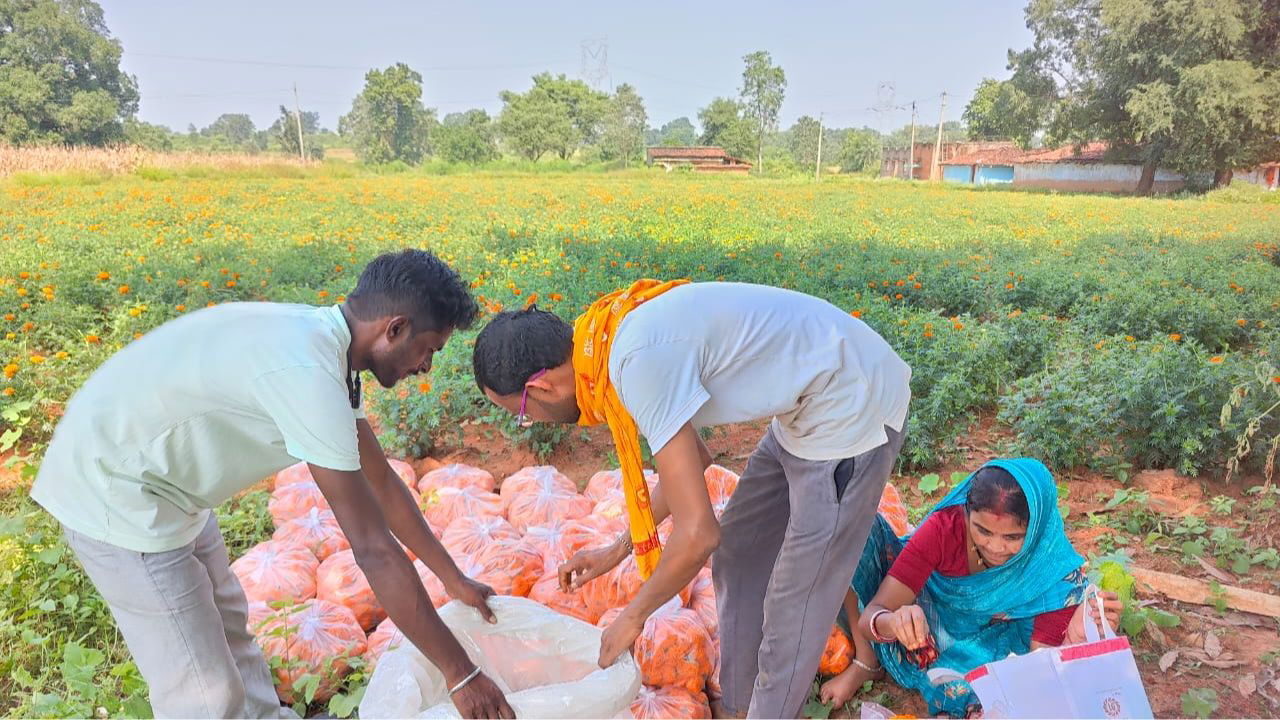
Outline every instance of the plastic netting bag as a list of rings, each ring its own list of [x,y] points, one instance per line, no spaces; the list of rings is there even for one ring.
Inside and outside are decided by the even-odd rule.
[[[623,488],[622,474],[620,469],[596,472],[589,480],[583,494],[597,502],[604,498],[611,491],[622,492]],[[651,470],[645,469],[643,473],[651,491],[655,487],[658,480],[657,474]]]
[[[627,514],[625,494],[621,489],[605,491],[598,499],[593,507],[591,514],[596,517],[605,518],[612,522],[623,524],[627,523]]]
[[[473,579],[491,586],[497,594],[527,597],[533,586],[544,574],[543,557],[534,547],[522,540],[498,540],[487,545],[479,551],[469,556],[479,570],[474,574],[469,574]]]
[[[423,475],[418,482],[418,490],[425,494],[431,490],[443,487],[472,487],[487,492],[494,492],[496,485],[495,480],[492,474],[482,469],[463,464],[451,464],[431,471]]]
[[[314,484],[314,479],[306,462],[300,462],[283,469],[276,473],[273,479],[273,490],[294,484],[308,482]]]
[[[621,532],[627,528],[625,524],[592,515],[562,523],[562,530],[563,548],[569,558],[580,550],[604,547],[615,541]]]
[[[502,482],[499,492],[502,499],[503,507],[507,507],[513,498],[536,490],[559,490],[566,493],[577,493],[578,489],[574,483],[565,475],[551,465],[526,467],[509,476]]]
[[[468,554],[477,552],[489,544],[499,540],[519,540],[522,534],[501,516],[478,515],[456,518],[444,531],[441,536],[441,542],[451,555]]]
[[[640,668],[644,684],[656,686],[679,686],[691,692],[701,692],[714,663],[712,638],[695,613],[683,607],[677,596],[647,618],[644,627],[633,648],[634,657]],[[623,608],[615,608],[604,615],[597,625],[607,627],[621,612]]]
[[[291,520],[304,516],[312,509],[330,510],[329,504],[316,484],[311,481],[301,481],[277,487],[272,493],[267,507],[277,529]]]
[[[587,516],[592,513],[592,501],[575,491],[566,491],[556,486],[538,486],[513,496],[506,502],[506,516],[513,526],[522,533],[531,525],[544,525],[550,522],[571,520]]]
[[[821,658],[818,670],[821,675],[828,676],[834,676],[839,674],[849,667],[854,653],[850,639],[838,625],[833,627],[825,645]]]
[[[229,566],[238,579],[248,601],[268,603],[289,602],[299,602],[315,597],[317,590],[317,571],[319,562],[313,553],[305,547],[292,542],[272,541],[260,542]]]
[[[402,633],[392,620],[388,618],[379,623],[374,632],[369,635],[367,642],[367,648],[364,656],[367,666],[367,673],[375,670],[379,660],[387,651],[392,650],[408,642]]]
[[[336,552],[350,548],[349,542],[343,533],[332,511],[313,508],[302,516],[282,524],[273,534],[273,539],[303,546],[312,551],[321,562]]]
[[[736,488],[739,480],[739,475],[719,465],[711,465],[705,470],[704,477],[715,515],[719,518]]]
[[[718,634],[718,612],[712,572],[710,568],[703,568],[698,574],[690,587],[690,597],[688,607],[696,613],[714,639]]]
[[[311,600],[271,615],[261,626],[255,636],[275,675],[278,696],[287,703],[298,701],[304,676],[313,675],[320,677],[315,699],[322,702],[330,698],[350,668],[350,660],[363,655],[367,646],[366,636],[348,608],[322,600]]]
[[[320,563],[317,573],[317,598],[345,606],[352,611],[360,625],[366,630],[371,629],[386,617],[386,613],[381,606],[364,574],[356,563],[353,551],[343,550],[334,553]]]
[[[558,574],[553,571],[541,578],[532,588],[529,595],[529,599],[536,601],[560,613],[594,624],[599,620],[599,616],[594,616],[588,609],[580,592],[563,592],[560,588]]]
[[[523,537],[525,542],[543,556],[543,572],[555,572],[570,557],[568,544],[565,535],[565,529],[566,525],[559,522],[554,522],[543,525],[535,525],[528,527]]]
[[[701,692],[691,692],[681,687],[653,687],[645,684],[640,690],[638,696],[631,706],[631,711],[636,720],[681,719],[685,718],[703,720],[712,717],[707,697]]]
[[[519,718],[612,718],[627,712],[640,689],[639,669],[627,654],[605,670],[597,667],[601,630],[523,598],[495,597],[489,603],[499,622],[488,624],[475,609],[454,601],[442,608],[439,615],[473,660],[496,683]],[[383,718],[455,718],[459,715],[447,695],[444,677],[411,643],[405,643],[381,656],[359,707],[359,717],[368,720]]]
[[[589,611],[596,616],[602,616],[610,610],[625,606],[638,592],[644,581],[639,572],[634,554],[628,554],[618,565],[608,572],[586,583],[577,591],[583,594],[584,601]],[[690,586],[686,585],[677,596],[682,607],[688,603],[690,596]]]
[[[421,507],[430,525],[438,535],[456,519],[461,517],[485,515],[494,516],[502,516],[502,502],[497,494],[470,486],[460,488],[447,486],[426,490],[421,497]]]
[[[898,537],[905,537],[913,532],[914,528],[910,522],[907,508],[898,490],[889,482],[884,489],[878,507],[878,513],[885,518],[893,531]]]

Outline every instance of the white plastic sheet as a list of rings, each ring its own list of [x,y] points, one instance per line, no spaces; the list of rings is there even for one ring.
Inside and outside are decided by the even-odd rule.
[[[498,685],[519,718],[601,718],[630,717],[629,707],[637,696],[641,682],[639,668],[628,653],[607,669],[600,669],[597,664],[602,630],[521,597],[494,597],[489,602],[499,622],[489,625],[475,609],[453,600],[439,610],[441,616],[471,658]],[[408,641],[381,657],[359,708],[360,717],[367,720],[398,718],[455,718],[460,717],[448,696],[443,675]]]

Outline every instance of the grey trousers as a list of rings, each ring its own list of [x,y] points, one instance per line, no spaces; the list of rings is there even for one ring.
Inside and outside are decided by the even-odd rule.
[[[248,718],[297,717],[290,709],[280,705],[264,655],[247,629],[247,602],[242,588],[229,566],[228,554],[213,514],[196,540],[180,549],[157,553],[139,553],[95,540],[63,527],[68,543],[108,606],[148,687],[155,718]]]
[[[721,542],[713,561],[713,576],[718,606],[721,649],[721,685],[725,712],[757,718],[797,718],[808,696],[823,650],[859,560],[883,490],[904,440],[903,434],[885,426],[889,442],[854,458],[843,493],[837,501],[836,471],[842,460],[815,461],[798,458],[781,447],[771,429],[758,444],[721,519]]]

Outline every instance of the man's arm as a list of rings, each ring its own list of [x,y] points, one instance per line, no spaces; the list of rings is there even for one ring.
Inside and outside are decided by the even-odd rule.
[[[357,420],[357,430],[361,470],[371,486],[392,533],[422,561],[444,584],[446,589],[459,586],[464,578],[452,558],[434,535],[408,489],[390,466],[369,423],[364,418]],[[486,606],[478,609],[489,619],[493,617]]]
[[[655,525],[660,524],[671,514],[663,490],[663,486],[660,481],[651,494],[651,510],[654,516]],[[702,471],[705,478],[705,472],[713,463],[713,457],[699,433],[695,430],[693,434],[696,440]],[[661,470],[658,475],[661,479]]]
[[[442,673],[450,688],[462,682],[475,668],[465,651],[439,617],[407,555],[401,550],[391,532],[381,506],[361,471],[339,471],[310,464],[312,475],[333,511],[338,523],[351,545],[357,564],[366,576],[373,591],[391,619],[404,634]],[[452,698],[464,717],[514,717],[502,693],[490,679],[481,674],[470,682]]]
[[[613,625],[608,628],[602,638],[600,664],[606,667],[631,645],[642,629],[646,619],[692,580],[718,546],[720,538],[720,528],[714,514],[704,479],[705,466],[700,452],[697,431],[687,422],[655,456],[660,482],[674,526],[655,570]]]

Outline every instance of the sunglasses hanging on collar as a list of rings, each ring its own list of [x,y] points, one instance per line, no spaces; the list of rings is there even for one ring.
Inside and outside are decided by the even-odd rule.
[[[346,379],[347,388],[349,393],[349,399],[352,410],[360,408],[361,386],[361,379],[359,373],[349,373]]]

